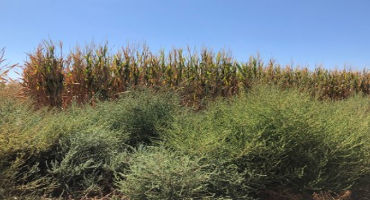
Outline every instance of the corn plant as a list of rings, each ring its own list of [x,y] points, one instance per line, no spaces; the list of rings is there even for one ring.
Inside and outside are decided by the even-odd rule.
[[[55,107],[61,107],[63,102],[62,101],[62,94],[64,86],[64,59],[62,55],[58,57],[56,53],[55,45],[51,42],[44,42],[44,44],[40,45],[37,49],[34,54],[30,54],[29,57],[30,60],[25,63],[23,74],[23,84],[27,90],[26,91],[29,95],[35,99],[38,103]],[[62,49],[62,44],[60,44],[60,49]]]

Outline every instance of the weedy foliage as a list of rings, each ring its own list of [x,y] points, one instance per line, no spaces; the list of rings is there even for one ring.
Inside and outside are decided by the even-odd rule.
[[[348,189],[362,177],[369,172],[369,138],[370,128],[369,103],[368,98],[352,98],[348,100],[339,102],[321,102],[297,91],[286,90],[282,91],[276,88],[256,86],[252,91],[228,102],[222,101],[210,106],[207,110],[197,114],[185,113],[176,120],[172,128],[163,133],[165,143],[168,147],[190,155],[205,156],[212,160],[226,159],[238,167],[239,171],[244,171],[259,175],[259,178],[249,182],[251,176],[245,176],[246,180],[250,187],[262,189],[277,185],[312,191],[330,190],[337,191]]]
[[[130,167],[126,173],[122,173],[122,179],[118,181],[118,186],[123,193],[128,195],[131,199],[181,199],[204,198],[210,198],[211,196],[207,191],[207,184],[211,177],[211,172],[206,172],[207,164],[202,162],[200,158],[193,158],[186,155],[179,155],[175,152],[171,152],[163,148],[147,148],[139,147],[130,159],[129,164]]]
[[[154,94],[148,91],[128,93],[114,102],[100,102],[94,108],[88,105],[81,107],[74,105],[62,112],[55,110],[35,109],[30,102],[20,102],[14,99],[6,98],[0,98],[0,194],[7,198],[16,195],[41,195],[80,198],[84,196],[104,195],[114,188],[113,183],[117,174],[125,169],[128,151],[134,147],[144,144],[154,144],[159,139],[158,130],[165,128],[172,120],[176,107],[169,99],[170,95]]]

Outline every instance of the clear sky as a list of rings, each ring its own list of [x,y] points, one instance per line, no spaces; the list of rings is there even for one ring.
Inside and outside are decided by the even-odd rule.
[[[318,64],[323,64],[327,68],[337,68],[341,69],[346,65],[358,70],[370,68],[370,0],[364,0],[129,0],[0,0],[0,47],[6,47],[6,57],[9,63],[22,63],[26,58],[26,53],[32,52],[43,39],[50,39],[56,41],[63,41],[65,50],[71,49],[77,44],[84,45],[93,41],[98,44],[107,41],[112,48],[117,48],[128,43],[145,43],[153,50],[166,49],[189,46],[199,48],[208,47],[214,50],[224,49],[232,51],[234,57],[241,61],[246,61],[248,57],[259,52],[263,59],[273,58],[281,64],[293,64],[308,65],[312,68]]]

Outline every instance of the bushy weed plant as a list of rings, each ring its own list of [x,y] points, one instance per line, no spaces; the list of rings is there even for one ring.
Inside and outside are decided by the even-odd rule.
[[[141,144],[151,144],[159,140],[159,136],[161,131],[168,128],[172,122],[175,115],[176,115],[178,108],[178,99],[174,94],[168,93],[153,93],[153,91],[146,89],[134,90],[121,95],[123,96],[114,102],[105,102],[98,105],[94,108],[99,114],[96,117],[96,122],[108,124],[109,129],[117,133],[122,143],[135,147]]]
[[[369,102],[367,98],[356,97],[345,101],[335,103],[330,101],[322,102],[315,100],[308,95],[294,90],[286,90],[265,86],[259,86],[249,93],[228,101],[220,101],[213,104],[205,111],[197,114],[186,113],[179,117],[170,129],[163,135],[166,145],[176,150],[192,155],[199,155],[206,156],[211,159],[226,159],[238,166],[239,170],[243,171],[252,172],[259,175],[259,179],[249,183],[255,185],[261,189],[270,187],[274,185],[283,185],[297,189],[313,191],[324,190],[338,191],[350,188],[356,181],[369,171]]]
[[[139,147],[132,156],[129,162],[129,168],[127,172],[122,175],[122,179],[117,181],[118,186],[123,193],[128,195],[132,199],[187,199],[212,197],[207,192],[207,184],[212,173],[206,172],[207,164],[202,163],[201,159],[187,156],[188,155],[179,155],[175,152],[169,151],[163,148],[147,148]]]
[[[140,91],[125,95],[113,102],[98,102],[95,107],[87,105],[83,106],[74,105],[65,110],[35,109],[30,102],[24,101],[20,102],[15,99],[7,98],[0,99],[0,187],[7,196],[14,194],[60,196],[72,196],[78,198],[84,195],[100,195],[112,190],[112,185],[115,174],[124,168],[122,162],[126,151],[130,151],[131,147],[141,144],[153,144],[158,142],[159,130],[166,128],[172,119],[176,109],[175,101],[160,94],[154,94],[148,91]]]

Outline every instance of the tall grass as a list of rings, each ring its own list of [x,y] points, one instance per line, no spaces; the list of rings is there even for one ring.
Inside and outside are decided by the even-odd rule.
[[[1,49],[0,50],[0,85],[2,86],[7,82],[7,78],[6,80],[9,70],[10,70],[8,66],[6,66],[4,62],[5,62],[4,53],[5,53],[5,49],[3,48]]]
[[[236,61],[229,55],[222,51],[215,53],[204,48],[200,53],[189,50],[175,49],[167,53],[163,51],[156,55],[146,47],[140,48],[134,48],[126,47],[113,54],[109,52],[107,44],[100,46],[88,46],[84,49],[78,48],[68,53],[65,57],[56,55],[56,46],[51,42],[45,42],[33,53],[29,55],[30,59],[24,66],[23,81],[28,93],[40,104],[55,106],[67,105],[74,100],[81,103],[90,102],[92,98],[105,99],[115,98],[121,93],[133,88],[146,86],[150,88],[172,90],[179,92],[184,105],[204,106],[204,100],[221,96],[227,97],[247,90],[257,83],[273,84],[283,88],[299,88],[320,99],[344,99],[357,93],[370,94],[370,73],[365,70],[361,72],[342,70],[327,70],[319,67],[312,71],[305,68],[300,69],[289,66],[283,67],[271,61],[265,64],[257,57],[251,57],[249,61],[245,63]]]
[[[4,56],[5,54],[5,48],[1,48],[3,49],[0,49],[0,95],[1,97],[10,96],[17,96],[16,92],[20,91],[18,86],[13,79],[9,77],[9,72],[18,66],[16,65],[18,64],[11,65],[5,64],[6,60]]]

